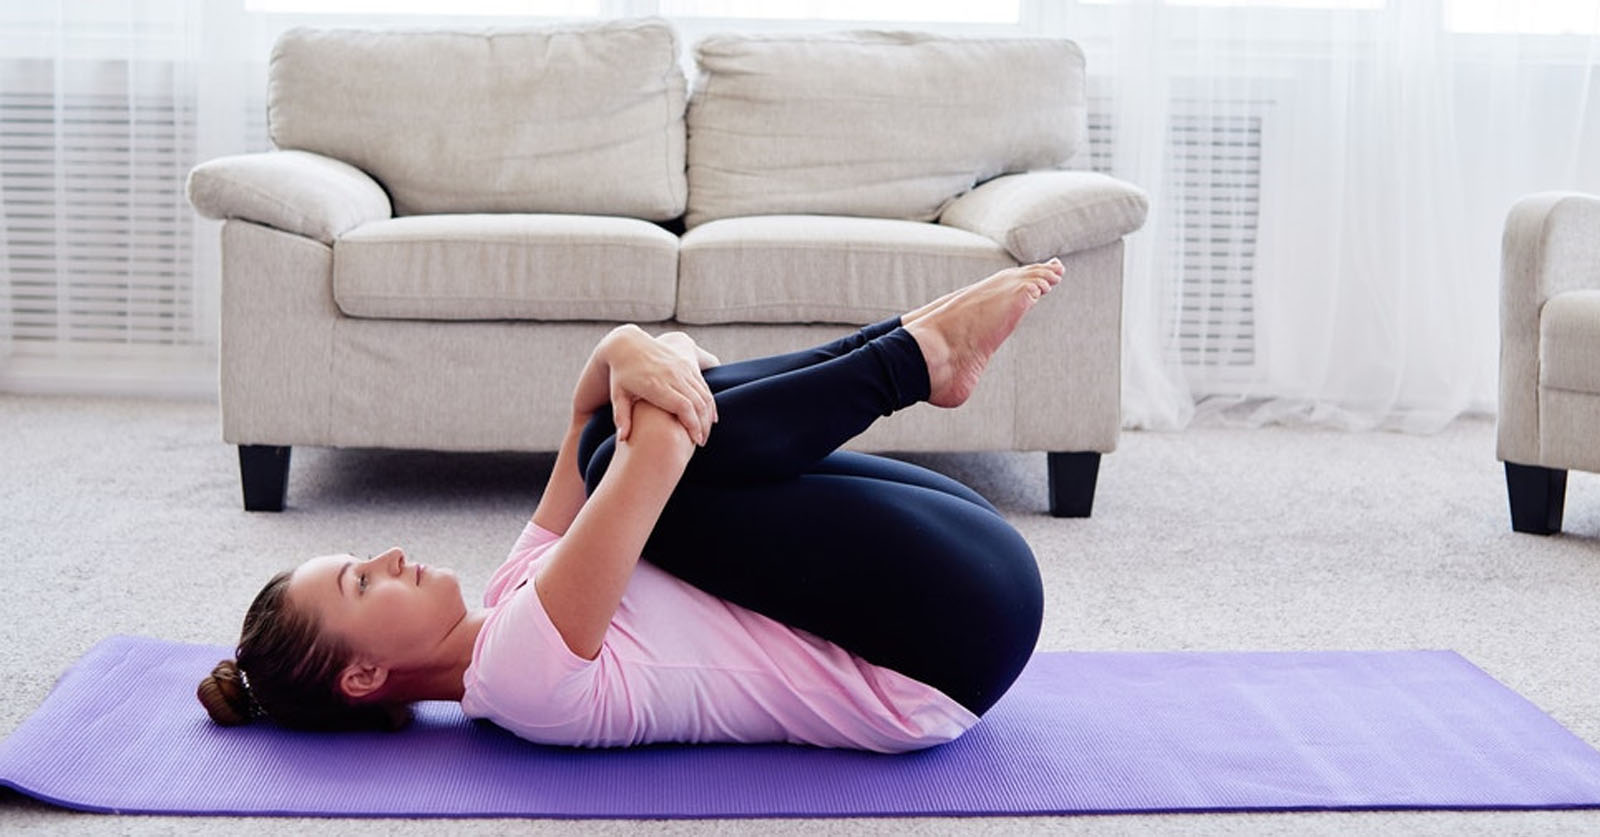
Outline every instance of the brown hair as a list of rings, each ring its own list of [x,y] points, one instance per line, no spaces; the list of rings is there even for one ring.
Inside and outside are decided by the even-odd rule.
[[[351,649],[335,637],[324,635],[315,619],[292,605],[287,596],[289,572],[278,573],[263,587],[247,610],[235,659],[221,661],[199,685],[196,695],[215,723],[227,726],[249,723],[260,715],[288,728],[315,730],[398,729],[410,720],[408,705],[351,701],[338,686],[338,676],[353,656]]]

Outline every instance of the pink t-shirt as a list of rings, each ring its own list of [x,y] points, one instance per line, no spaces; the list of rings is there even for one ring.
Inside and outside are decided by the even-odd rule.
[[[596,659],[586,661],[568,648],[544,609],[531,581],[541,558],[561,537],[530,522],[489,584],[484,603],[490,610],[464,676],[463,710],[468,717],[485,718],[534,742],[591,747],[625,746],[657,742],[784,742],[896,752],[925,748],[954,739],[978,721],[977,716],[935,688],[866,661],[821,638],[710,595],[648,563],[637,564]]]

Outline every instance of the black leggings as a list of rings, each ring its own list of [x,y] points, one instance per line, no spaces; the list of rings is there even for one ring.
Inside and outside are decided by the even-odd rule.
[[[928,371],[916,342],[893,318],[812,350],[721,365],[703,372],[720,414],[705,446],[697,449],[645,546],[643,558],[704,591],[830,641],[863,658],[937,688],[978,715],[990,708],[1014,681],[1035,648],[1042,617],[1042,588],[1036,562],[1026,542],[984,498],[951,478],[899,461],[836,449],[877,419],[928,397]],[[590,494],[596,488],[615,451],[615,427],[608,407],[592,417],[580,439],[578,461]]]

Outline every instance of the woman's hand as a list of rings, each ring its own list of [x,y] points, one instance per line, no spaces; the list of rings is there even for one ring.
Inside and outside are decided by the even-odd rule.
[[[675,331],[657,335],[655,339],[692,359],[697,365],[700,371],[720,365],[719,359],[696,344],[685,332]]]
[[[668,333],[665,340],[653,338],[636,327],[622,327],[608,335],[604,348],[609,370],[610,399],[619,442],[628,440],[632,427],[632,409],[635,402],[646,401],[674,415],[697,444],[704,445],[717,418],[714,398],[702,375],[698,348],[681,332]]]

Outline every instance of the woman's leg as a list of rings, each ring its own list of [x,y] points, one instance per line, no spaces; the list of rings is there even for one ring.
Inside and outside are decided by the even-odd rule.
[[[750,359],[723,364],[704,370],[703,375],[710,389],[715,393],[741,384],[809,366],[847,354],[873,339],[888,333],[901,326],[901,316],[896,316],[864,327],[853,333],[821,345],[789,353]]]
[[[704,370],[703,377],[713,394],[751,382],[808,367],[846,355],[861,348],[867,343],[900,327],[902,318],[897,316],[864,327],[855,332],[830,342],[798,351],[723,364]],[[577,462],[581,473],[587,473],[588,464],[601,444],[615,432],[614,420],[609,405],[596,411],[581,434]]]
[[[807,472],[813,474],[828,474],[872,478],[937,490],[976,505],[996,515],[1000,515],[999,511],[976,491],[955,479],[923,467],[899,460],[852,451],[838,450],[826,457]]]
[[[835,474],[808,474],[778,482],[736,486],[711,483],[681,484],[669,501],[644,550],[643,558],[706,592],[828,640],[865,659],[939,689],[976,714],[986,712],[1014,681],[1035,648],[1042,616],[1042,587],[1035,559],[1023,538],[1000,516],[968,500],[931,488],[869,477]]]
[[[706,591],[837,643],[869,660],[935,686],[975,712],[985,712],[1021,671],[1037,638],[1043,599],[1037,569],[1026,543],[997,513],[954,492],[868,476],[803,472],[829,460],[836,469],[862,465],[830,453],[874,420],[931,395],[931,366],[942,374],[938,401],[952,406],[965,398],[985,362],[1028,307],[1059,278],[996,275],[918,323],[918,338],[898,327],[832,359],[729,387],[715,394],[721,419],[708,444],[697,451],[645,547],[644,557]],[[612,455],[615,437],[579,447],[588,485],[593,491]],[[949,340],[946,366],[927,361],[918,339]],[[597,417],[591,438],[610,430]]]
[[[897,318],[891,318],[815,350],[738,364],[720,374],[715,398],[719,420],[706,445],[697,450],[684,475],[684,481],[711,480],[742,481],[783,479],[802,473],[881,417],[923,399],[944,407],[958,406],[970,395],[988,361],[1034,303],[1060,281],[1061,265],[1053,262],[1004,270]],[[613,425],[607,409],[594,415],[580,439],[578,460],[592,489],[614,450]]]
[[[895,328],[841,355],[806,366],[737,384],[714,394],[719,418],[706,445],[696,450],[681,481],[747,482],[781,480],[803,473],[882,417],[930,397],[929,371],[920,345],[905,328]],[[592,492],[615,450],[614,429],[608,409],[594,414],[580,439],[578,459]]]

